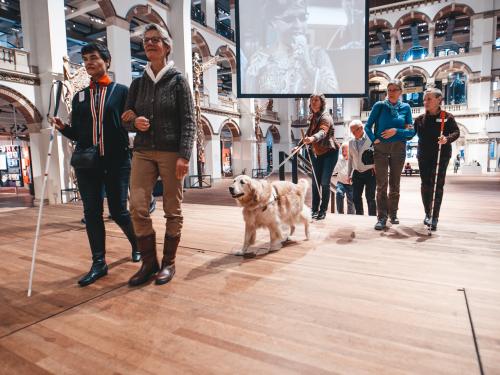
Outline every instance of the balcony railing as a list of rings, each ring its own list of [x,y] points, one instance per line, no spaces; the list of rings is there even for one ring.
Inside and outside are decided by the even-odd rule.
[[[191,9],[191,19],[205,26],[206,26],[206,18],[205,14],[201,9],[199,6],[192,6]]]
[[[21,72],[30,73],[30,69],[28,60],[29,52],[17,49],[10,48],[0,47],[0,68],[3,69]]]
[[[457,55],[465,54],[469,52],[469,42],[461,44],[454,42],[447,42],[443,44],[434,48],[434,56],[430,57],[427,53],[424,57],[418,58],[418,60],[423,60],[431,58],[438,57]],[[390,58],[390,52],[382,52],[382,53],[374,55],[369,56],[369,65],[383,65],[391,63]],[[405,60],[405,53],[401,52],[397,52],[395,55],[395,62],[408,62],[415,61],[415,59],[411,60]]]
[[[466,111],[468,108],[466,104],[454,104],[452,105],[443,105],[442,107],[445,111],[450,112],[454,114]],[[426,112],[424,107],[412,107],[411,110],[413,118],[417,117],[422,114]],[[362,111],[361,114],[361,119],[362,121],[366,121],[370,115],[371,111]]]
[[[218,34],[224,36],[232,41],[236,40],[234,38],[234,31],[231,27],[224,23],[218,20],[216,22],[216,31]]]

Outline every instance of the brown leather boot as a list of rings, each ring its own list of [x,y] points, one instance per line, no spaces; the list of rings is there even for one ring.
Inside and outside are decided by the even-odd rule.
[[[152,276],[158,272],[159,268],[156,252],[155,232],[151,235],[143,237],[137,237],[137,242],[138,248],[141,254],[142,264],[140,270],[130,278],[129,283],[130,286],[137,286],[146,283]]]
[[[161,271],[157,274],[155,283],[158,285],[166,284],[172,279],[175,273],[175,259],[176,253],[180,239],[180,236],[176,237],[171,237],[165,234],[164,247],[163,252],[162,267]]]

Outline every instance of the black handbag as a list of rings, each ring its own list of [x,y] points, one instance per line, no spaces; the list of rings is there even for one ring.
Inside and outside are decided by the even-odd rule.
[[[85,148],[80,148],[77,146],[72,155],[70,162],[71,166],[75,169],[94,169],[98,168],[100,163],[99,144],[98,144]],[[104,110],[116,87],[116,84],[114,84],[108,97],[104,105]],[[99,127],[97,127],[97,139],[99,139]]]
[[[99,167],[99,150],[98,145],[93,145],[86,148],[76,148],[72,155],[70,163],[73,168],[78,169],[94,169]]]
[[[365,150],[362,154],[361,159],[364,165],[373,165],[374,163],[374,152],[372,148]]]

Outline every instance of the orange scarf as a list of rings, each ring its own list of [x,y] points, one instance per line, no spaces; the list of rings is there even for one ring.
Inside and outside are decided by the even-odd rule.
[[[93,80],[91,80],[90,84],[90,88],[92,89],[96,89],[96,86],[102,87],[106,87],[112,83],[112,81],[108,75],[106,74],[105,74],[96,82]]]

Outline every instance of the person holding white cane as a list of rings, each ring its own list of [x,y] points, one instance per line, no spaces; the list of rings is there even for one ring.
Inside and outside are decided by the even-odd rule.
[[[424,107],[426,112],[415,119],[414,125],[418,138],[418,146],[417,157],[419,166],[421,182],[421,194],[425,212],[424,224],[431,227],[432,230],[436,231],[443,196],[446,172],[452,152],[451,143],[458,139],[460,135],[460,131],[452,114],[441,109],[440,105],[443,98],[440,89],[432,88],[426,91],[424,95]],[[435,181],[436,177],[436,169],[437,171],[437,181]],[[439,168],[437,165],[439,159]]]

